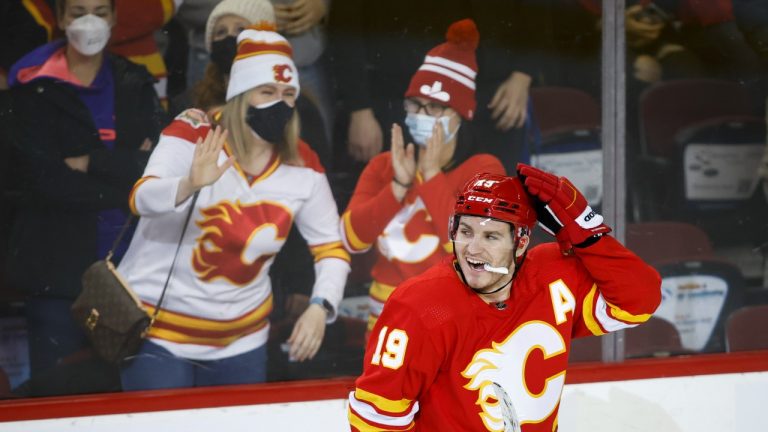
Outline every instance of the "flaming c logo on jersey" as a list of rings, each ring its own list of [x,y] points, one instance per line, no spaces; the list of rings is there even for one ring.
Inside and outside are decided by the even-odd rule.
[[[293,76],[293,72],[291,68],[288,64],[279,64],[273,66],[274,78],[276,82],[284,83],[288,83],[292,80]]]
[[[478,350],[461,375],[468,380],[464,388],[478,393],[477,404],[481,409],[479,416],[488,431],[496,432],[519,431],[519,425],[527,423],[539,423],[549,418],[558,406],[561,392],[565,381],[565,371],[554,357],[567,353],[563,338],[552,325],[542,321],[529,321],[519,326],[502,343],[492,342],[491,348]],[[529,359],[534,351],[538,351],[543,360],[538,366],[528,367]],[[560,357],[564,367],[567,357]]]
[[[289,210],[278,204],[264,201],[249,205],[243,205],[238,201],[234,203],[224,201],[214,206],[201,210],[204,219],[195,223],[203,230],[193,252],[192,265],[200,280],[209,281],[222,278],[236,285],[243,285],[252,281],[260,272],[265,262],[278,252],[289,232],[292,222],[292,215]]]

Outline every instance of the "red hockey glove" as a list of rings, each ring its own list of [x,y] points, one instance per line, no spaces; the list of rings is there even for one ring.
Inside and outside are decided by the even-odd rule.
[[[611,231],[610,227],[603,223],[603,217],[592,210],[584,197],[572,183],[564,177],[559,177],[528,165],[519,163],[516,168],[526,189],[534,200],[540,201],[546,211],[540,211],[538,220],[542,227],[556,236],[564,253],[573,246],[579,247],[591,244],[591,240]]]

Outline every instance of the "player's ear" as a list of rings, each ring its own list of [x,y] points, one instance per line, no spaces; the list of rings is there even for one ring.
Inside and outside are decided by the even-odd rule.
[[[530,244],[530,237],[526,234],[525,234],[520,237],[518,244],[517,250],[515,252],[515,256],[517,257],[521,257],[525,252]]]

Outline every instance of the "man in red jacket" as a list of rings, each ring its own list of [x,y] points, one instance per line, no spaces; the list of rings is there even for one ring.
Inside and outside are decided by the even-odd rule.
[[[572,338],[595,335],[635,326],[647,320],[660,303],[660,278],[657,272],[607,234],[611,230],[589,206],[580,192],[567,180],[520,163],[519,178],[481,173],[468,182],[456,201],[449,229],[455,255],[399,285],[387,302],[373,330],[364,359],[364,370],[349,398],[349,420],[352,430],[491,431],[556,431],[557,415],[566,372],[569,348]],[[543,244],[528,251],[530,230],[537,221],[556,236],[557,242]]]

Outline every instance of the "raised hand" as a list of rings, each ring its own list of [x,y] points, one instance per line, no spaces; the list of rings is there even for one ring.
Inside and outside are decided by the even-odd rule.
[[[443,125],[439,120],[433,128],[431,137],[427,139],[426,144],[419,154],[418,168],[424,177],[425,182],[429,180],[439,173],[441,169],[441,161],[442,151],[445,147],[445,137]]]
[[[408,185],[412,185],[416,174],[415,144],[410,143],[406,146],[404,142],[402,130],[399,125],[393,123],[391,131],[391,157],[394,174],[393,185],[393,192],[398,199],[402,201],[408,189]]]
[[[584,197],[572,183],[564,177],[560,177],[525,164],[519,163],[517,167],[517,171],[529,195],[540,202],[546,212],[539,211],[539,221],[547,230],[556,235],[561,247],[565,252],[572,245],[578,247],[594,237],[610,232],[610,228],[603,223],[603,217],[592,210]]]
[[[209,131],[204,140],[198,139],[195,147],[192,164],[190,169],[189,178],[193,191],[197,191],[203,187],[212,184],[221,177],[225,171],[233,165],[234,161],[234,156],[232,156],[219,167],[218,160],[227,136],[227,131],[218,126],[213,130]]]
[[[223,173],[233,165],[235,160],[234,156],[230,156],[222,165],[218,165],[218,158],[226,141],[227,131],[218,126],[213,130],[209,131],[204,140],[198,138],[194,151],[192,163],[188,176],[181,180],[178,188],[175,202],[177,206],[203,187],[211,184],[220,178]]]

